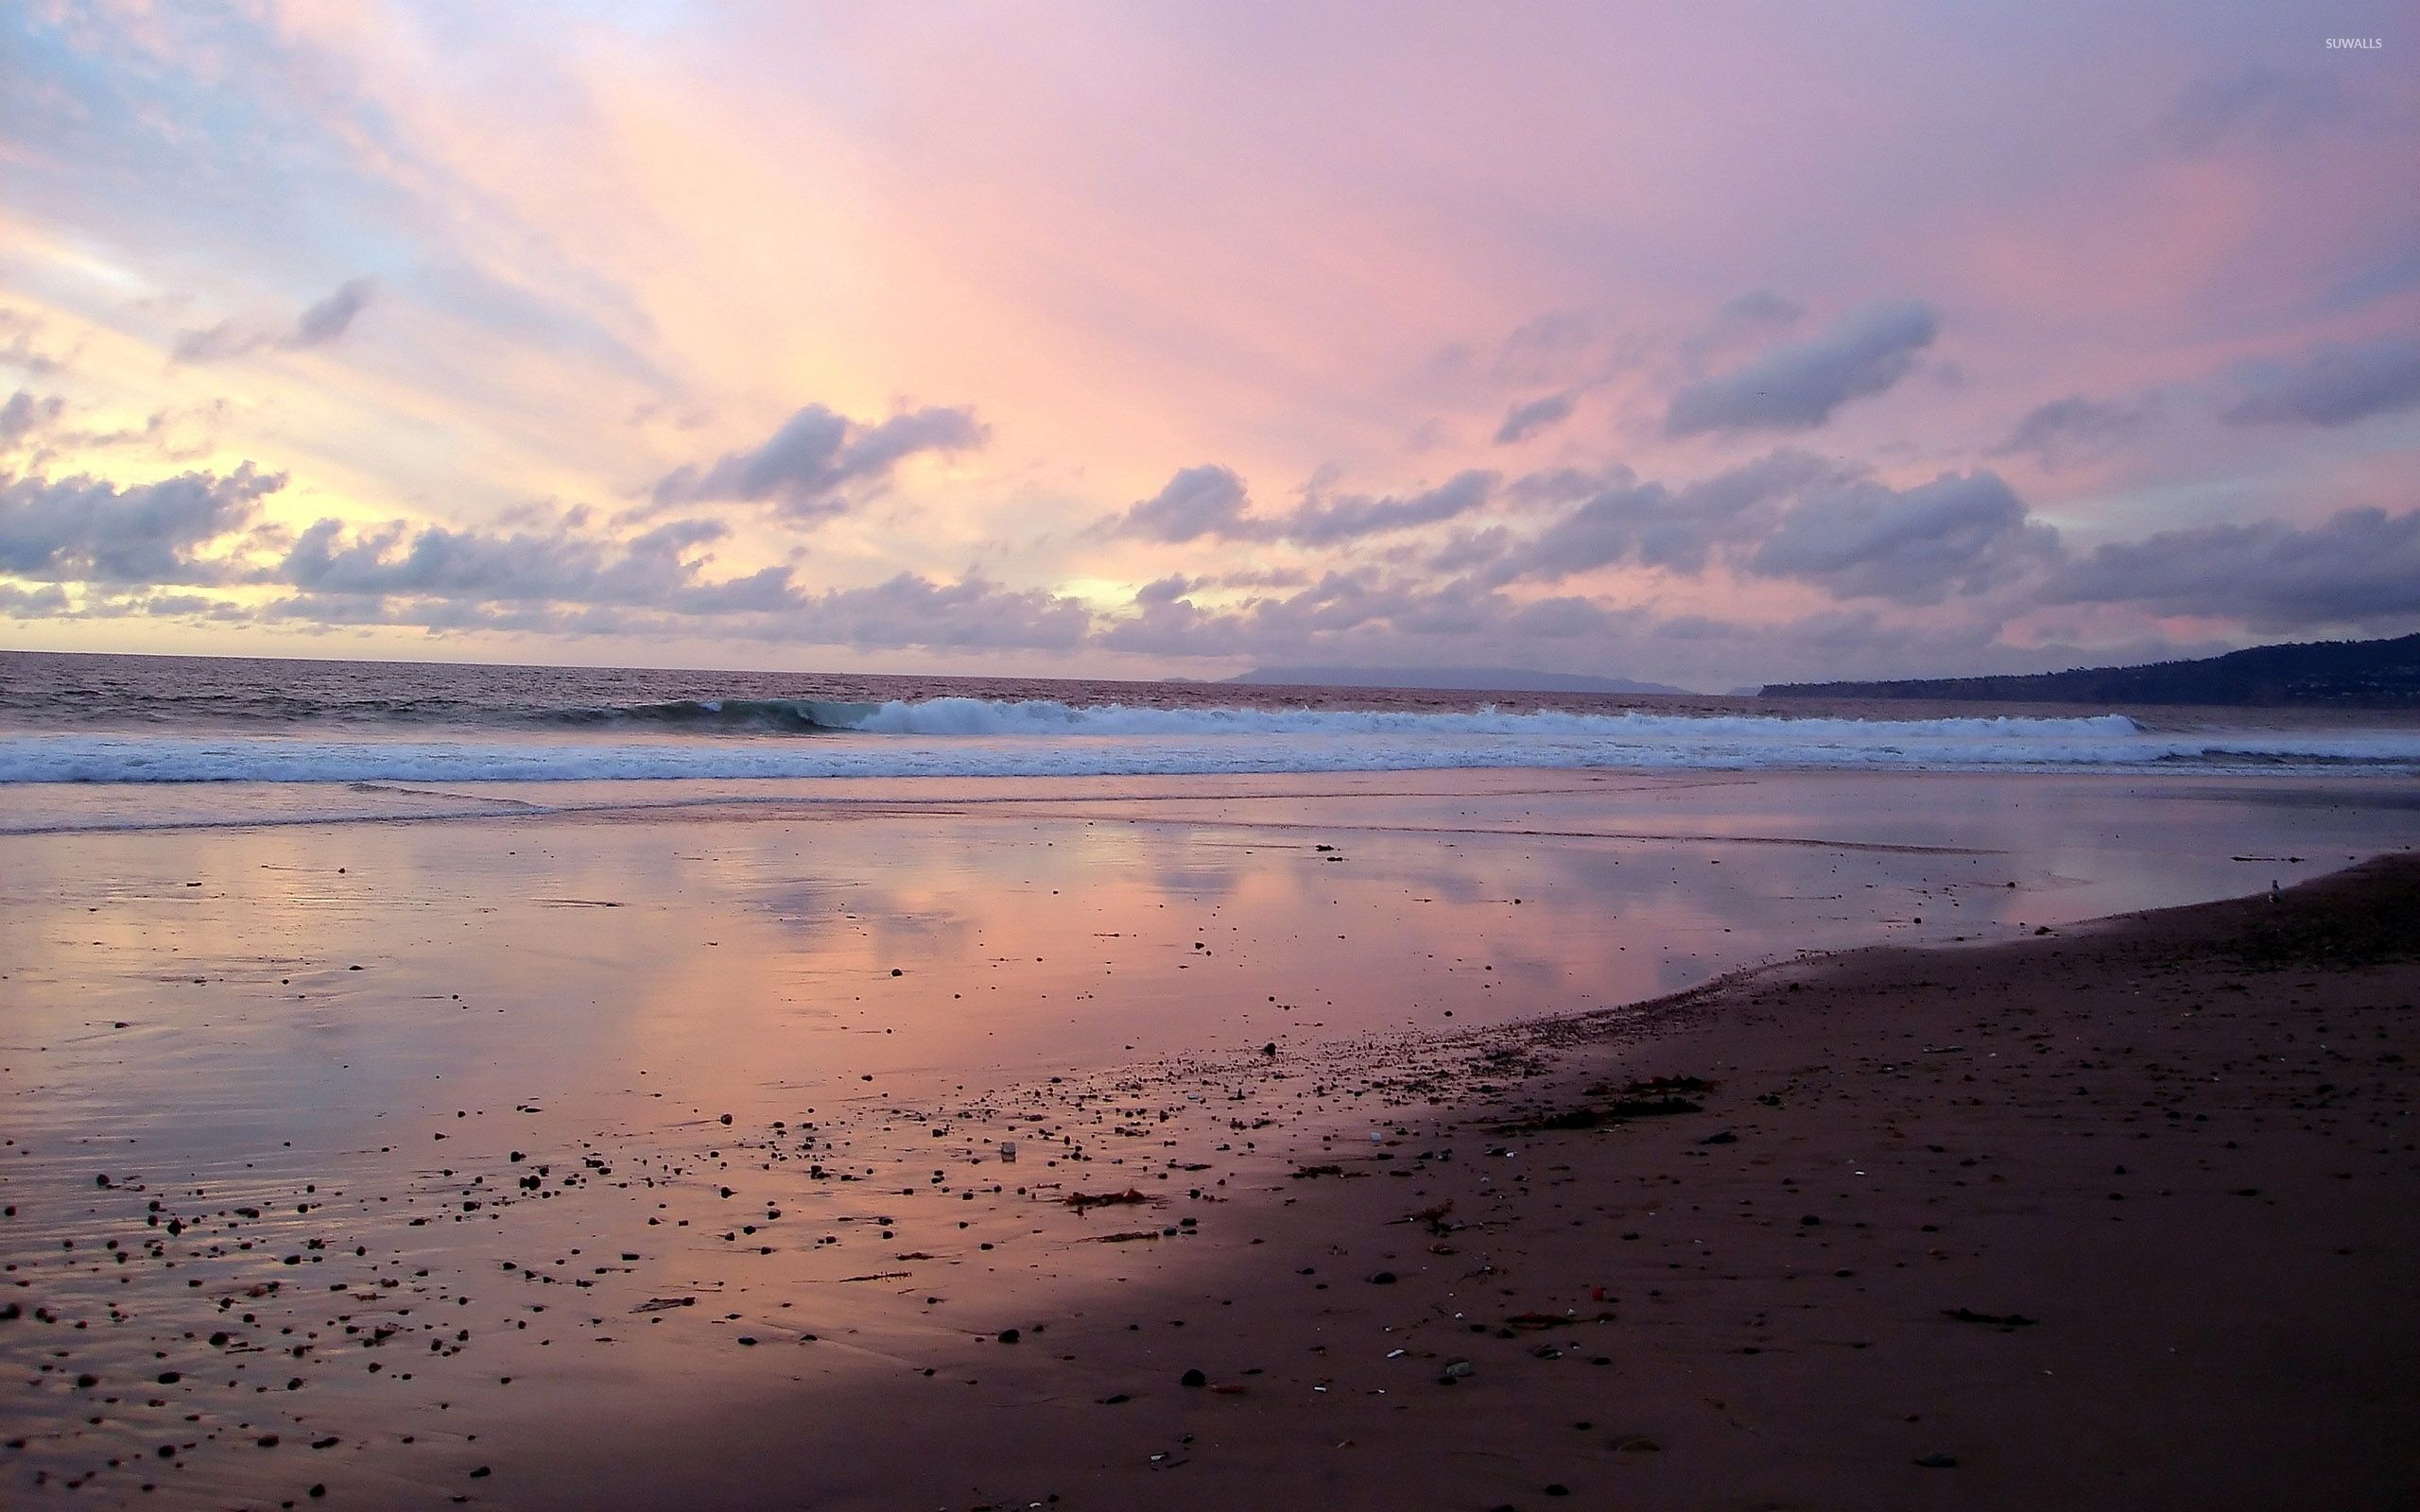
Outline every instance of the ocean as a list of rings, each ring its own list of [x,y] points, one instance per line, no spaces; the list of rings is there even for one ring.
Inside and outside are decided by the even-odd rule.
[[[424,790],[378,797],[379,785],[581,784],[579,807],[678,801],[690,783],[717,802],[746,798],[748,785],[852,779],[1037,779],[1525,768],[1553,770],[2326,773],[2420,772],[2420,719],[2406,713],[2076,708],[1110,681],[20,653],[0,654],[0,788],[10,795],[0,829],[191,821],[190,805],[148,789],[211,784],[287,789],[283,804],[251,791],[242,817],[426,814]],[[92,788],[114,793],[103,813]]]

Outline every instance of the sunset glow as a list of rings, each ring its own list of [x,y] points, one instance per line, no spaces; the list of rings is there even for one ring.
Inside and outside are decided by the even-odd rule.
[[[0,634],[19,648],[1216,678],[1259,662],[1495,664],[1616,674],[1713,689],[1789,678],[2031,670],[2420,626],[2420,109],[2394,6],[2298,7],[821,6],[37,3],[0,19]]]

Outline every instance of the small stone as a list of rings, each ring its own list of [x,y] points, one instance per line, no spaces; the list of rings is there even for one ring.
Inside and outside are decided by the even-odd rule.
[[[1207,1375],[1199,1368],[1185,1370],[1180,1379],[1180,1385],[1189,1388],[1200,1388],[1207,1385]]]
[[[1923,1454],[1916,1457],[1912,1463],[1921,1468],[1943,1469],[1956,1468],[1959,1462],[1954,1456],[1936,1452]]]

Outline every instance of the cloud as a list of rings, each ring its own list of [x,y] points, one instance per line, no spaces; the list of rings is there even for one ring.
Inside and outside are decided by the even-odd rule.
[[[2353,114],[2353,101],[2335,72],[2291,72],[2256,63],[2232,76],[2200,77],[2187,83],[2154,127],[2154,135],[2173,149],[2189,154],[2206,153],[2233,141],[2288,142]]]
[[[2100,546],[2050,583],[2047,595],[2052,602],[2125,602],[2165,612],[2238,619],[2260,630],[2404,621],[2420,612],[2420,508],[2396,516],[2370,507],[2344,510],[2304,529],[2276,522],[2188,528],[2159,533],[2142,541]]]
[[[577,533],[568,520],[555,530],[490,533],[431,525],[413,532],[400,523],[349,539],[338,521],[321,520],[302,532],[276,569],[274,577],[312,595],[418,596],[495,603],[567,603],[651,607],[684,614],[713,614],[795,608],[801,601],[784,566],[717,582],[702,578],[704,560],[691,555],[728,533],[717,521],[676,520],[619,544]]]
[[[2054,467],[2075,456],[2099,451],[2137,433],[2150,416],[2149,406],[2091,399],[2080,394],[2042,404],[2023,416],[2003,442],[1992,449],[1991,455],[2029,454]]]
[[[2324,347],[2296,364],[2261,364],[2241,374],[2242,396],[2220,417],[2230,425],[2299,424],[2332,427],[2420,404],[2420,338],[2388,337],[2360,345]]]
[[[1841,597],[1873,596],[1909,604],[1936,604],[1951,593],[1979,593],[2055,561],[2060,546],[2055,529],[2032,522],[2024,504],[1998,475],[1981,472],[1946,474],[1903,492],[1868,479],[1813,492],[1795,505],[1743,564],[1754,574],[1814,583]]]
[[[1484,506],[1498,481],[1496,473],[1467,470],[1436,488],[1405,497],[1347,495],[1331,500],[1310,499],[1296,509],[1257,526],[1263,534],[1312,545],[1329,545],[1366,536],[1451,520]]]
[[[1093,626],[1090,611],[1080,601],[1038,590],[1011,590],[972,570],[955,583],[942,583],[908,572],[873,587],[831,591],[810,601],[782,627],[787,634],[821,644],[951,648],[1067,649],[1083,641]]]
[[[787,518],[804,519],[838,513],[848,506],[844,491],[855,486],[879,484],[903,461],[921,453],[951,454],[982,446],[990,435],[969,408],[926,407],[904,412],[873,424],[853,421],[822,405],[811,404],[793,414],[763,444],[751,451],[727,454],[710,464],[677,468],[656,483],[652,498],[659,508],[707,501],[771,502]]]
[[[1576,394],[1567,391],[1544,396],[1512,405],[1508,411],[1493,438],[1497,445],[1512,444],[1561,422],[1572,413],[1576,404]]]
[[[1133,596],[1133,603],[1144,605],[1171,602],[1204,585],[1206,580],[1189,578],[1181,574],[1176,574],[1149,582],[1138,588]]]
[[[1108,623],[1096,633],[1095,643],[1107,649],[1162,655],[1284,657],[1299,661],[1311,652],[1378,664],[1395,664],[1441,658],[1440,641],[1452,640],[1454,656],[1471,653],[1531,664],[1545,646],[1564,661],[1587,661],[1589,651],[1573,652],[1573,643],[1608,636],[1638,616],[1573,595],[1524,600],[1466,576],[1434,583],[1388,577],[1361,569],[1330,573],[1289,594],[1254,599],[1236,608],[1208,611],[1183,598],[1152,602],[1135,616]]]
[[[1744,293],[1728,301],[1717,311],[1719,321],[1786,326],[1796,323],[1805,314],[1802,306],[1769,289],[1758,289]]]
[[[779,608],[744,605],[712,626],[716,636],[789,645],[844,645],[871,649],[920,647],[966,651],[1010,649],[1063,651],[1082,643],[1092,624],[1083,604],[1039,590],[1014,591],[972,571],[957,582],[944,582],[908,572],[873,585],[788,595]],[[317,626],[371,625],[415,627],[435,630],[661,639],[698,634],[698,623],[683,616],[709,611],[685,593],[669,593],[662,603],[548,601],[306,591],[265,607],[256,617]]]
[[[56,421],[64,405],[58,396],[36,396],[25,390],[17,390],[0,408],[0,451],[12,450],[34,435]]]
[[[1212,463],[1179,470],[1155,496],[1134,503],[1114,525],[1117,533],[1178,544],[1209,536],[1231,536],[1240,533],[1249,498],[1243,480],[1233,470]]]
[[[197,364],[217,361],[247,353],[268,344],[268,337],[259,332],[244,330],[232,321],[222,321],[211,327],[192,329],[180,334],[170,352],[175,362]]]
[[[1153,497],[1140,501],[1106,524],[1113,533],[1178,544],[1212,537],[1241,541],[1292,541],[1305,545],[1327,546],[1364,537],[1453,519],[1482,507],[1493,494],[1498,475],[1479,470],[1464,471],[1439,487],[1407,496],[1310,495],[1295,509],[1274,516],[1252,516],[1247,487],[1235,471],[1216,464],[1183,469]]]
[[[1616,468],[1597,478],[1567,472],[1537,474],[1515,486],[1515,492],[1530,498],[1581,494],[1580,502],[1540,533],[1505,552],[1489,574],[1498,582],[1525,578],[1550,581],[1621,561],[1685,573],[1703,570],[1717,544],[1754,541],[1769,528],[1779,501],[1816,483],[1845,478],[1843,469],[1807,453],[1785,450],[1676,490],[1659,482],[1642,482],[1627,469]],[[1469,538],[1464,551],[1476,546],[1478,538]]]
[[[1822,335],[1773,349],[1737,369],[1686,386],[1672,397],[1666,419],[1666,434],[1678,437],[1712,431],[1810,428],[1823,424],[1845,401],[1882,393],[1906,374],[1919,351],[1932,342],[1938,331],[1938,319],[1927,306],[1910,301],[1875,305],[1849,316]]]
[[[375,294],[375,281],[364,276],[346,281],[328,296],[306,308],[298,318],[294,328],[279,344],[288,349],[302,349],[326,344],[343,335]]]
[[[579,533],[577,511],[558,518],[552,528],[493,533],[437,526],[411,529],[399,523],[357,536],[326,519],[304,530],[267,577],[298,590],[265,611],[272,618],[327,623],[640,637],[696,634],[696,617],[715,616],[715,633],[780,643],[890,647],[1063,649],[1081,643],[1093,626],[1082,602],[1037,590],[1011,590],[974,570],[951,583],[906,571],[874,585],[810,592],[794,583],[790,567],[776,566],[724,579],[708,579],[706,547],[726,538],[729,529],[718,521],[679,518],[618,543]]]
[[[248,463],[224,476],[198,472],[126,488],[83,474],[59,479],[9,478],[0,483],[0,572],[36,579],[141,583],[207,583],[222,579],[228,564],[199,558],[199,549],[251,524],[260,499],[285,486],[284,473],[261,473]]]
[[[1564,310],[1542,314],[1512,331],[1502,343],[1491,368],[1495,377],[1507,383],[1526,385],[1564,382],[1594,369],[1601,360],[1598,350],[1605,335],[1602,318],[1592,310]]]
[[[377,286],[375,279],[357,277],[347,281],[327,296],[306,307],[288,329],[279,332],[231,320],[181,333],[172,348],[173,360],[182,363],[207,363],[241,356],[265,348],[297,351],[322,346],[340,338],[372,300]]]
[[[29,376],[55,371],[61,366],[57,357],[35,345],[36,338],[43,333],[45,322],[39,318],[9,307],[0,307],[0,367],[15,369]]]
[[[1496,525],[1475,531],[1457,531],[1428,558],[1427,565],[1433,570],[1445,573],[1460,573],[1495,562],[1503,557],[1514,539],[1506,526]]]
[[[0,582],[0,614],[27,619],[54,617],[67,613],[71,606],[65,591],[56,583],[29,590]]]

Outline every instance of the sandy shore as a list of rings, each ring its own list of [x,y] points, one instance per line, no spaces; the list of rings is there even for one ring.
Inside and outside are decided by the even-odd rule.
[[[934,1351],[932,1372],[873,1384],[805,1415],[762,1399],[662,1404],[636,1475],[612,1435],[515,1436],[524,1479],[598,1505],[1543,1506],[1739,1507],[2392,1507],[2420,1495],[2419,1178],[2408,1064],[2420,1049],[2420,862],[2401,858],[2267,898],[2145,915],[2069,935],[1969,951],[1871,951],[1738,981],[1668,1004],[1652,1024],[1619,1016],[1503,1033],[1486,1056],[1415,1091],[1386,1143],[1299,1152],[1305,1170],[1177,1265],[1044,1315],[1000,1312],[1019,1339]],[[1705,1091],[1639,1088],[1648,1076],[1703,1078]],[[1668,1116],[1621,1105],[1697,1104]]]
[[[1644,1006],[1505,1023],[1522,962],[1470,949],[1501,936],[1538,953],[1586,929],[1606,875],[1512,867],[1461,900],[1408,913],[1376,835],[1256,846],[1237,879],[1303,878],[1251,915],[1244,890],[1190,913],[1133,891],[1092,962],[1021,996],[1052,1004],[1160,980],[1161,1015],[1219,1001],[1226,1051],[1130,1055],[1096,1042],[1095,1071],[985,1077],[916,1068],[938,1031],[803,1020],[781,994],[923,990],[942,1011],[1023,966],[976,934],[938,982],[940,928],[811,936],[816,954],[715,956],[746,926],[729,902],[642,913],[571,830],[436,833],[431,854],[552,856],[508,941],[470,933],[507,892],[491,882],[360,914],[416,937],[302,965],[268,954],[227,988],[200,929],[182,936],[195,969],[73,973],[83,937],[127,926],[70,894],[7,985],[36,1016],[8,1050],[0,1340],[8,1494],[76,1504],[587,1507],[2398,1506],[2419,1486],[2420,1167],[2407,1091],[2420,982],[2420,863],[2402,857],[2266,897],[1948,948],[1879,948],[1772,968]],[[1257,991],[1271,952],[1315,953],[1278,931],[1308,903],[1430,928],[1421,965],[1356,939],[1318,995]],[[227,839],[246,865],[318,864],[291,928],[316,942],[350,916],[329,833]],[[1979,876],[1899,896],[1934,909],[2056,895],[2008,863],[1881,856]],[[607,1014],[601,984],[632,980],[610,940],[674,941],[711,922],[649,992]],[[1620,851],[1641,900],[1700,868],[1803,847]],[[221,887],[167,874],[97,884],[170,921]],[[1417,1026],[1338,1034],[1355,987],[1375,1004],[1424,998]],[[786,1074],[802,1045],[856,1044],[865,1072],[806,1086]],[[762,929],[793,930],[799,886],[778,876],[712,897],[780,899]],[[1082,937],[1110,920],[1063,913],[1041,870],[1028,916]],[[752,984],[756,1022],[694,1000],[716,981]],[[1246,851],[1139,849],[1148,874],[1200,885],[1169,861]],[[1032,856],[1085,837],[1074,824],[1034,831]],[[1806,868],[1869,865],[1853,848]]]

